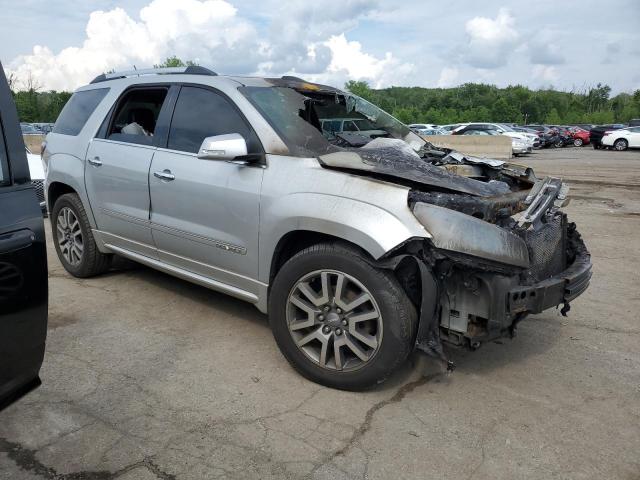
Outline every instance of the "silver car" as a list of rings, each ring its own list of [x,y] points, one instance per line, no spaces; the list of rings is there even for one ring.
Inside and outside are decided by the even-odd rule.
[[[442,342],[474,348],[488,341],[515,333],[517,324],[529,314],[560,305],[568,312],[570,302],[587,288],[591,274],[590,256],[574,226],[560,209],[567,197],[567,185],[555,178],[537,179],[529,168],[498,161],[475,158],[430,145],[384,111],[352,94],[292,77],[252,78],[219,76],[201,67],[103,74],[74,93],[48,136],[43,156],[46,167],[46,191],[56,249],[63,266],[75,277],[88,277],[106,271],[115,254],[252,303],[268,316],[278,347],[293,366],[308,379],[339,389],[363,389],[383,381],[416,349],[430,354],[452,367]],[[361,118],[386,135],[374,139],[323,132],[320,120]]]

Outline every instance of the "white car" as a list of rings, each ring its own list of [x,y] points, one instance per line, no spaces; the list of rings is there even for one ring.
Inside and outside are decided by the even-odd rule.
[[[497,123],[479,122],[471,122],[469,123],[462,124],[454,130],[454,132],[468,126],[480,126],[496,130],[501,134],[520,140],[526,147],[524,152],[513,152],[516,153],[524,153],[531,152],[534,146],[534,142],[538,139],[537,135],[528,133],[517,132],[512,128],[507,125]]]
[[[25,146],[31,180],[37,195],[40,206],[43,213],[46,213],[46,205],[44,193],[44,185],[45,173],[41,157],[42,156],[34,154]]]
[[[409,124],[408,127],[413,130],[421,130],[434,129],[438,128],[437,125],[433,124]]]
[[[616,150],[621,151],[625,150],[628,148],[640,148],[640,127],[629,127],[624,129],[605,131],[601,141],[602,145],[612,147]]]

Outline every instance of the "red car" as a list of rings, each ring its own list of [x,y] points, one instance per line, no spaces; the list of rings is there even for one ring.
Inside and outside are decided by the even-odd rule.
[[[574,140],[574,146],[580,147],[581,146],[586,145],[590,143],[590,132],[579,127],[569,127],[570,133]]]

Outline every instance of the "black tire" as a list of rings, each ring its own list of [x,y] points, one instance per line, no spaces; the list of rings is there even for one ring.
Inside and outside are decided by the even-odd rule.
[[[573,145],[577,147],[582,147],[584,143],[582,139],[580,138],[575,138],[573,142]]]
[[[85,278],[97,275],[104,272],[109,269],[112,259],[112,255],[103,254],[98,250],[90,225],[86,212],[78,195],[74,193],[61,195],[56,201],[53,207],[50,218],[52,230],[53,242],[59,259],[63,266],[71,275],[81,278]],[[73,265],[63,256],[58,239],[58,223],[60,211],[65,207],[70,209],[77,218],[81,232],[84,246],[81,258],[78,264]]]
[[[406,361],[413,348],[417,331],[418,317],[416,309],[409,299],[393,274],[389,271],[375,268],[366,260],[363,252],[349,245],[338,243],[324,243],[312,246],[298,253],[286,262],[277,275],[272,285],[269,298],[269,322],[276,341],[282,353],[294,368],[307,379],[328,387],[356,391],[366,389],[382,382],[395,370]],[[363,284],[375,300],[381,313],[383,333],[377,352],[366,363],[356,370],[349,371],[331,370],[324,368],[306,356],[296,345],[289,330],[286,313],[289,294],[300,279],[309,273],[325,269],[343,272],[353,277]]]
[[[616,151],[623,151],[628,149],[628,143],[626,139],[618,139],[614,142],[613,146]]]

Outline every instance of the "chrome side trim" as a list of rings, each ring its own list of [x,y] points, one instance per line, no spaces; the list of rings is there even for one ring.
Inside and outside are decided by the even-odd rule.
[[[213,280],[201,275],[170,265],[158,260],[138,254],[108,243],[104,245],[110,250],[124,257],[185,280],[214,290],[222,292],[251,303],[258,303],[259,299],[257,295],[251,293],[241,289]]]
[[[101,208],[101,212],[106,215],[113,217],[143,226],[148,227],[151,225],[149,220],[133,216],[123,213],[104,208]]]
[[[247,253],[247,249],[244,247],[236,245],[209,237],[187,232],[183,230],[156,223],[151,221],[151,225],[153,229],[161,231],[165,233],[179,237],[184,237],[193,241],[218,248],[233,253],[244,255]]]

